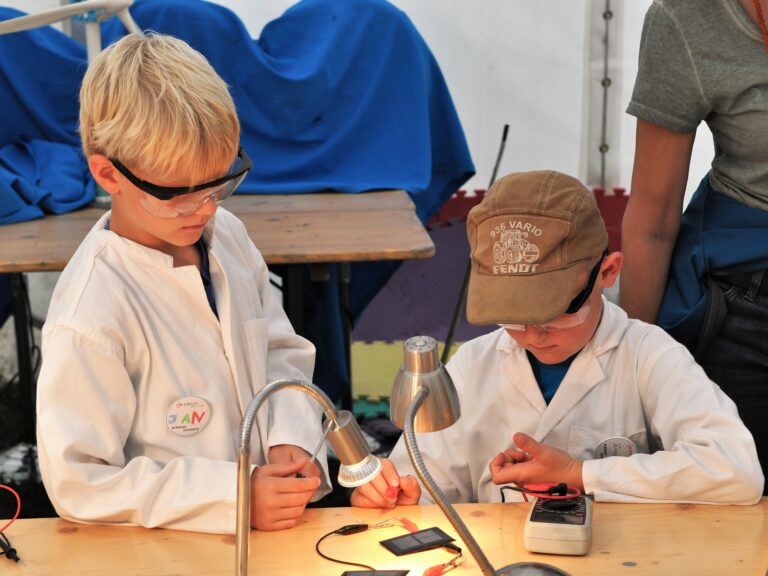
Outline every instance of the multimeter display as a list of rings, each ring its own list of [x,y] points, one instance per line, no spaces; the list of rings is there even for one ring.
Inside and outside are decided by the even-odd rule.
[[[584,498],[573,498],[575,499],[556,500],[538,499],[531,514],[530,521],[535,522],[544,522],[558,524],[584,525],[586,516],[586,504]]]

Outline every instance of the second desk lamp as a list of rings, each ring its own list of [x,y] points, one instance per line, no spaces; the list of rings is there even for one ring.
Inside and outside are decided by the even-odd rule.
[[[479,545],[446,497],[430,475],[418,449],[415,432],[434,432],[448,427],[460,419],[460,408],[457,392],[450,376],[438,358],[436,341],[428,336],[415,336],[404,342],[404,361],[394,381],[390,402],[390,418],[394,424],[403,429],[405,443],[409,457],[418,477],[466,545],[484,576],[506,575],[525,576],[567,576],[566,572],[547,564],[532,562],[515,563],[504,567],[497,571],[492,566]]]

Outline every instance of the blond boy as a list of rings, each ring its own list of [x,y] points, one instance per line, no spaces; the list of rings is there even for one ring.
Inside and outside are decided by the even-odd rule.
[[[235,529],[236,457],[241,416],[250,400],[269,381],[286,377],[312,378],[314,346],[295,334],[271,288],[265,262],[240,221],[218,205],[238,187],[251,166],[246,152],[239,148],[240,125],[226,86],[201,54],[173,37],[129,35],[103,51],[87,70],[81,90],[80,126],[83,148],[95,181],[111,196],[112,207],[89,232],[64,271],[55,290],[43,332],[43,362],[38,387],[38,442],[41,472],[51,500],[61,516],[76,521],[229,533]],[[283,529],[294,525],[308,502],[328,491],[328,475],[315,465],[307,468],[307,455],[321,437],[319,410],[305,395],[292,391],[275,394],[258,416],[258,440],[253,442],[253,461],[258,465],[251,476],[252,526],[262,529]],[[318,460],[326,468],[324,452]]]

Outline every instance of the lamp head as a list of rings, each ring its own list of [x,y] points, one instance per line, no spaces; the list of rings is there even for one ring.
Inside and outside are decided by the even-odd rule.
[[[395,378],[390,398],[390,418],[397,427],[404,428],[406,410],[421,386],[427,387],[430,391],[415,417],[414,432],[429,432],[441,430],[450,426],[460,418],[460,410],[457,392],[450,376],[438,358],[436,341],[428,336],[414,336],[404,342],[404,361]]]
[[[338,412],[336,423],[329,432],[328,439],[341,463],[337,479],[340,485],[346,487],[357,487],[374,479],[381,471],[381,460],[370,453],[369,447],[351,411],[343,410]]]

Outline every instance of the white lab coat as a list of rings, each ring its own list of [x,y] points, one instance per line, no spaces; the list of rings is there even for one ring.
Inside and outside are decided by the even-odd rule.
[[[623,310],[603,299],[605,313],[593,338],[576,357],[549,405],[545,403],[524,350],[502,328],[464,344],[447,366],[459,393],[461,412],[459,421],[444,431],[416,434],[417,442],[429,472],[451,502],[501,502],[500,487],[492,483],[488,464],[497,453],[514,446],[512,436],[518,431],[569,453],[571,457],[583,460],[584,489],[598,501],[646,502],[671,501],[749,504],[760,500],[764,480],[757,457],[753,438],[739,418],[734,404],[705,374],[685,348],[657,327],[627,317]],[[614,456],[595,460],[594,450],[604,439],[616,436],[632,439],[638,447],[638,453],[628,457]],[[401,436],[390,457],[401,474],[414,474]],[[505,491],[505,501],[520,500],[519,493]],[[432,501],[422,487],[423,501]]]
[[[62,518],[85,522],[138,525],[218,533],[235,532],[237,456],[242,415],[253,396],[269,382],[284,377],[311,378],[315,352],[312,344],[295,334],[270,285],[267,267],[241,222],[221,207],[204,232],[209,249],[210,270],[219,318],[211,310],[198,269],[193,266],[173,267],[172,257],[128,240],[105,228],[110,216],[107,212],[87,235],[63,273],[55,289],[42,336],[43,361],[37,391],[38,445],[41,474],[51,501]],[[292,389],[274,393],[258,412],[251,445],[254,465],[265,464],[269,446],[291,443],[311,452],[321,439],[321,408],[306,395]],[[181,436],[169,431],[168,411],[173,403],[185,397],[202,397],[211,409],[208,425],[195,435]],[[315,500],[330,490],[324,447],[318,458],[326,477],[315,495]]]

